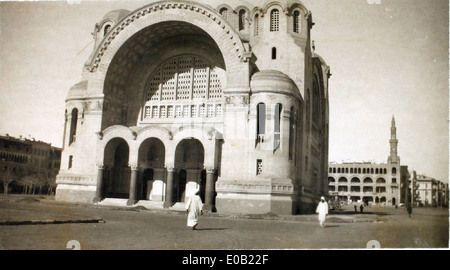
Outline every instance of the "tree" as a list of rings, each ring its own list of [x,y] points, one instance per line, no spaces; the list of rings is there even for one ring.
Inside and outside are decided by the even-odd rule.
[[[3,184],[3,186],[4,194],[8,194],[8,190],[9,184],[15,180],[15,175],[13,171],[9,168],[7,167],[3,172],[0,179]]]

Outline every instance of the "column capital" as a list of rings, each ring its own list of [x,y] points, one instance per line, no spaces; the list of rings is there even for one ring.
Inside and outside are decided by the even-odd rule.
[[[129,164],[129,166],[131,169],[131,170],[135,171],[139,169],[139,166],[136,164]]]
[[[216,168],[213,166],[204,166],[204,168],[206,171],[206,173],[210,174],[214,174],[216,172]]]
[[[101,170],[105,169],[106,165],[102,163],[97,163],[96,165],[98,169],[103,169]]]
[[[165,165],[165,169],[166,168],[168,172],[175,172],[175,166],[171,164],[169,165]]]

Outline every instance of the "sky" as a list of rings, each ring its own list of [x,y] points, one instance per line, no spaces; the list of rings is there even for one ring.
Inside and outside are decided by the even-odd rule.
[[[318,54],[322,56],[330,67],[332,75],[329,82],[330,127],[329,142],[329,161],[339,162],[356,162],[369,161],[386,164],[388,158],[391,118],[395,116],[397,129],[398,151],[402,165],[407,165],[410,170],[447,182],[449,178],[449,14],[448,0],[302,0],[311,13],[315,24],[311,33]],[[2,1],[0,7],[0,135],[31,137],[61,147],[63,138],[65,101],[69,88],[81,80],[81,71],[93,48],[92,32],[95,24],[109,11],[122,8],[134,11],[150,1],[92,1],[16,2]]]

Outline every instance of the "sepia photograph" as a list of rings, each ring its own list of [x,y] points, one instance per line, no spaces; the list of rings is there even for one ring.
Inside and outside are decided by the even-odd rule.
[[[167,259],[167,265],[201,265],[211,267],[233,265],[274,265],[276,256],[268,251],[335,250],[449,250],[449,0],[146,0],[124,1],[89,0],[45,1],[10,1],[0,0],[0,250],[116,250],[185,251]]]

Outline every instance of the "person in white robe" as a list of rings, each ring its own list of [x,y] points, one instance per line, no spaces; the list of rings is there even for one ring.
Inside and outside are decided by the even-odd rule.
[[[318,219],[321,227],[324,227],[324,224],[326,220],[326,216],[328,215],[328,206],[327,202],[326,202],[324,197],[321,197],[321,200],[318,205],[316,211],[317,214],[318,212]]]
[[[187,226],[192,228],[194,231],[198,223],[198,219],[201,214],[203,214],[202,209],[202,205],[203,207],[202,201],[199,195],[201,191],[197,190],[194,195],[190,196],[186,205],[186,210],[188,214],[187,221]]]

